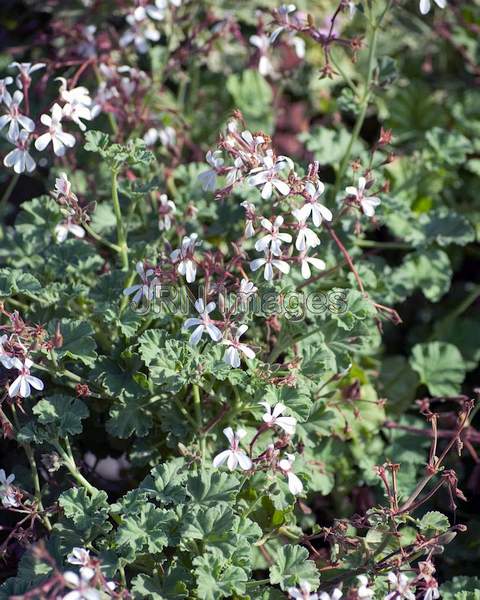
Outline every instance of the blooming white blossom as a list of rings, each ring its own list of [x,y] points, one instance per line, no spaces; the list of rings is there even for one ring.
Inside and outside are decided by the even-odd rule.
[[[222,337],[222,334],[220,330],[213,322],[209,316],[210,313],[215,309],[216,305],[214,302],[210,302],[205,306],[203,299],[196,299],[195,306],[200,318],[188,318],[183,325],[183,329],[188,329],[195,326],[195,328],[189,339],[189,343],[193,346],[198,344],[204,332],[208,333],[211,339],[216,342],[220,341]]]
[[[255,249],[260,252],[265,251],[270,248],[271,253],[276,256],[281,256],[281,246],[282,242],[291,243],[292,239],[291,235],[287,233],[280,233],[279,229],[283,224],[284,220],[282,216],[277,216],[273,223],[264,217],[261,221],[262,227],[269,232],[269,233],[257,241],[255,245]]]
[[[288,274],[290,270],[290,266],[286,261],[276,258],[274,258],[273,254],[269,253],[262,258],[255,259],[250,262],[250,269],[254,272],[264,266],[264,279],[267,281],[272,281],[274,272],[273,269],[274,267],[284,274]]]
[[[250,470],[252,467],[252,461],[239,446],[240,440],[246,435],[246,431],[242,429],[238,429],[235,433],[231,427],[228,427],[222,431],[230,443],[230,448],[220,453],[214,457],[213,464],[214,467],[218,467],[226,462],[229,470],[232,471],[238,466],[243,470]]]
[[[293,463],[295,459],[294,455],[286,453],[286,459],[279,460],[278,466],[282,473],[287,476],[288,484],[289,489],[292,494],[296,495],[300,494],[303,490],[303,485],[301,481],[293,472]]]
[[[7,78],[0,79],[0,102],[5,102],[8,98],[10,102],[11,100],[11,95],[7,88],[13,81],[12,77],[5,77]]]
[[[69,233],[73,234],[76,237],[82,239],[85,235],[85,230],[79,225],[74,222],[70,216],[64,222],[60,223],[55,226],[55,238],[58,243],[62,243],[66,240]]]
[[[4,98],[4,103],[8,110],[7,114],[0,116],[0,131],[9,123],[8,136],[10,141],[14,142],[18,139],[20,132],[20,126],[24,128],[27,132],[33,132],[35,128],[35,122],[27,116],[20,113],[20,104],[22,103],[24,96],[20,90],[16,90],[13,95],[13,97],[9,95]]]
[[[89,566],[91,559],[89,550],[82,547],[74,547],[71,553],[67,555],[67,562],[71,564],[80,566],[80,573],[89,581],[94,574],[94,570]]]
[[[224,162],[223,158],[221,156],[222,152],[218,150],[213,152],[209,150],[206,155],[206,161],[212,168],[202,172],[198,175],[198,179],[201,184],[204,191],[214,191],[216,187],[217,170],[223,166]]]
[[[292,435],[294,434],[297,421],[294,417],[284,416],[280,416],[286,411],[286,406],[281,403],[277,403],[273,408],[268,401],[263,401],[259,403],[264,406],[266,410],[262,417],[263,421],[271,427],[275,425],[284,430],[287,435]]]
[[[23,83],[25,82],[29,83],[31,80],[31,74],[43,68],[47,65],[44,63],[38,63],[34,64],[30,63],[24,63],[12,62],[9,66],[9,68],[16,68],[19,72],[16,78],[16,84],[18,88],[23,88]]]
[[[357,591],[357,595],[361,600],[366,599],[373,598],[374,594],[374,590],[370,587],[369,581],[367,575],[358,575],[357,578],[359,585]]]
[[[171,228],[172,220],[171,215],[175,213],[176,207],[173,201],[169,200],[166,194],[161,194],[159,200],[160,203],[158,208],[159,218],[158,226],[160,231],[166,231]]]
[[[311,593],[311,588],[310,584],[306,581],[301,581],[298,588],[294,587],[290,587],[287,591],[288,591],[289,597],[295,600],[318,600],[319,597],[317,593]]]
[[[320,227],[322,220],[331,221],[333,216],[330,210],[322,204],[318,202],[318,199],[324,191],[325,187],[321,181],[318,181],[316,186],[310,181],[305,182],[305,191],[308,195],[308,199],[305,204],[300,210],[303,219],[307,220],[310,215],[315,226]]]
[[[245,344],[240,342],[239,339],[248,329],[248,325],[241,325],[236,331],[233,340],[224,339],[221,343],[228,346],[224,356],[224,361],[232,367],[237,369],[240,365],[240,353],[244,354],[249,359],[255,358],[255,352],[250,347]]]
[[[309,279],[311,276],[311,272],[310,265],[312,265],[315,269],[320,270],[325,270],[327,264],[323,260],[315,257],[308,256],[304,253],[301,257],[301,274],[304,279]]]
[[[178,273],[186,277],[186,281],[189,283],[194,283],[196,276],[197,266],[193,257],[198,236],[195,232],[189,236],[185,236],[182,241],[181,248],[173,251],[170,255],[171,260],[175,262],[179,261],[177,267]]]
[[[37,138],[35,142],[35,146],[37,150],[42,151],[52,142],[54,153],[58,156],[63,156],[65,153],[65,147],[73,147],[75,144],[75,140],[74,136],[63,131],[61,122],[64,115],[59,104],[55,103],[51,110],[51,116],[46,114],[41,115],[40,120],[49,130]]]
[[[244,234],[247,239],[253,237],[255,234],[255,229],[253,223],[255,216],[255,206],[251,203],[245,201],[240,204],[246,210],[246,224]]]
[[[420,0],[419,6],[421,14],[424,15],[428,13],[430,11],[431,7],[431,1],[429,0]],[[435,4],[440,8],[445,8],[447,4],[446,0],[434,0]]]
[[[160,33],[151,21],[145,18],[136,18],[147,16],[136,11],[134,14],[127,15],[126,20],[129,26],[120,38],[119,43],[121,47],[125,47],[133,43],[137,51],[142,54],[146,53],[149,48],[149,42],[157,42],[160,38]]]
[[[319,600],[338,600],[343,596],[342,592],[339,588],[335,588],[331,593],[332,594],[329,594],[325,592],[321,592],[319,595]]]
[[[415,600],[415,594],[410,588],[410,584],[409,580],[405,574],[401,573],[397,574],[390,572],[387,576],[388,581],[391,587],[392,591],[385,596],[385,600],[392,600],[405,598],[407,600]]]
[[[26,171],[31,172],[35,169],[36,163],[29,152],[30,134],[27,130],[22,129],[19,134],[18,138],[15,142],[16,148],[10,151],[4,158],[3,164],[7,167],[12,168],[16,173],[20,174]]]
[[[365,177],[359,177],[358,183],[358,187],[350,186],[344,189],[349,196],[354,196],[357,201],[360,205],[365,215],[369,217],[373,217],[375,213],[375,207],[380,206],[381,201],[378,197],[374,196],[365,196],[365,190],[367,181],[366,181]]]
[[[423,599],[424,600],[438,600],[440,597],[439,589],[438,588],[438,584],[435,582],[430,582],[430,583],[426,585],[430,586],[426,589]]]
[[[314,248],[320,244],[320,240],[315,232],[307,226],[304,214],[299,208],[292,211],[292,215],[298,220],[298,232],[295,244],[296,249],[300,252],[306,251],[310,248]]]
[[[5,508],[18,507],[19,505],[12,483],[15,479],[15,475],[11,474],[7,477],[4,469],[0,469],[0,499],[2,503]]]
[[[139,304],[143,296],[149,300],[152,298],[153,292],[149,279],[154,273],[153,269],[145,269],[143,262],[139,261],[136,265],[136,271],[142,282],[129,287],[123,290],[123,295],[128,296],[133,295],[133,301],[135,304]]]
[[[290,19],[289,15],[297,10],[295,4],[283,4],[278,8],[278,12],[284,24],[275,29],[270,36],[270,43],[274,43],[280,34],[285,30],[285,26],[289,23]]]
[[[65,78],[60,77],[56,79],[61,82],[60,91],[60,98],[65,103],[62,109],[63,116],[71,120],[77,124],[82,131],[86,131],[86,127],[82,120],[91,120],[92,118],[91,110],[92,100],[90,96],[89,91],[86,87],[80,86],[68,90],[67,82]]]
[[[9,353],[6,352],[3,346],[8,340],[8,336],[5,334],[0,337],[0,362],[3,366],[3,367],[7,369],[11,369],[12,367],[12,358]]]
[[[43,382],[38,378],[30,374],[30,370],[34,363],[30,359],[26,358],[23,364],[19,358],[16,357],[11,360],[12,367],[18,370],[19,374],[15,380],[9,385],[9,396],[14,397],[18,395],[24,398],[28,397],[30,395],[32,387],[38,390],[43,390],[44,386]]]
[[[278,177],[278,173],[283,170],[286,166],[293,168],[293,164],[290,158],[283,156],[278,156],[274,162],[272,154],[267,154],[263,159],[263,166],[255,168],[251,170],[247,181],[250,186],[262,186],[261,197],[266,200],[271,197],[274,188],[281,194],[285,196],[289,194],[290,190],[290,186]]]
[[[252,35],[249,39],[250,43],[258,49],[260,53],[258,68],[259,73],[264,76],[267,76],[273,72],[273,66],[267,54],[269,50],[270,46],[270,38],[263,34],[261,35]]]
[[[254,283],[248,279],[242,278],[240,283],[240,287],[238,293],[240,299],[240,303],[244,308],[248,304],[250,297],[254,295],[258,290]]]
[[[71,190],[71,183],[68,179],[66,173],[62,172],[59,177],[55,179],[55,185],[54,189],[52,193],[56,199],[61,197],[68,198],[72,198],[73,200],[77,200],[76,196]]]
[[[63,596],[63,600],[100,600],[101,596],[100,591],[91,586],[90,583],[94,575],[94,571],[90,569],[87,571],[81,571],[79,575],[71,571],[66,571],[63,575],[66,583],[73,588],[70,592]]]

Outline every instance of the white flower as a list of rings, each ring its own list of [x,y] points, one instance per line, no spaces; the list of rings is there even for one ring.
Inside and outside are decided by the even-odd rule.
[[[149,42],[157,42],[160,38],[160,33],[152,23],[146,19],[137,19],[134,12],[134,14],[127,15],[126,20],[129,26],[129,28],[124,32],[119,41],[120,46],[123,47],[130,45],[132,42],[139,53],[143,54],[147,52],[149,48]]]
[[[60,177],[55,179],[55,187],[52,193],[57,200],[60,197],[68,198],[72,198],[73,200],[77,200],[76,196],[72,193],[71,188],[71,184],[66,174],[61,172]]]
[[[358,187],[356,188],[353,186],[349,186],[345,189],[346,193],[350,196],[354,196],[359,203],[365,215],[369,217],[373,217],[375,213],[375,207],[380,206],[381,201],[378,197],[372,196],[369,197],[365,195],[366,179],[363,177],[359,177],[358,183]]]
[[[222,431],[230,443],[230,448],[216,455],[213,461],[213,466],[218,467],[227,462],[227,466],[230,471],[232,471],[239,465],[242,470],[250,470],[252,467],[252,462],[245,452],[239,448],[240,440],[246,435],[246,431],[242,429],[238,429],[235,433],[231,427],[228,427]]]
[[[279,156],[274,162],[271,154],[267,154],[263,159],[264,166],[255,168],[250,171],[247,183],[252,186],[262,186],[261,197],[266,200],[271,197],[274,188],[284,196],[288,195],[290,191],[289,185],[284,181],[278,178],[277,174],[287,166],[293,169],[293,164],[290,158],[283,156]]]
[[[287,435],[292,435],[294,434],[297,421],[294,417],[280,416],[286,410],[286,406],[282,403],[278,403],[272,408],[268,401],[263,401],[259,403],[264,406],[266,410],[262,417],[263,421],[271,427],[276,425],[284,430]]]
[[[357,594],[358,598],[362,599],[367,598],[373,598],[374,594],[374,590],[369,587],[369,583],[368,579],[366,575],[358,575],[357,578],[359,582],[359,586],[357,590]]]
[[[300,588],[291,587],[287,589],[289,596],[295,600],[318,600],[319,597],[317,593],[311,593],[311,588],[310,584],[306,581],[301,581],[299,587]]]
[[[17,68],[19,72],[16,78],[16,84],[18,88],[23,88],[23,82],[30,83],[31,79],[30,75],[38,70],[42,69],[46,66],[45,63],[37,63],[32,65],[32,63],[24,63],[12,62],[9,66],[9,68]]]
[[[5,102],[8,98],[8,101],[11,101],[11,95],[7,88],[9,84],[10,86],[13,81],[12,77],[5,77],[7,78],[0,79],[0,102]]]
[[[343,595],[341,590],[337,588],[336,588],[331,592],[333,593],[329,594],[325,592],[320,593],[319,598],[319,600],[339,600],[342,596]]]
[[[301,481],[292,471],[293,463],[295,459],[294,455],[286,453],[287,458],[279,461],[278,466],[283,473],[287,476],[289,491],[294,495],[300,494],[303,490],[303,485]]]
[[[270,36],[270,43],[273,44],[276,40],[282,31],[284,31],[285,27],[290,21],[289,15],[297,10],[295,4],[282,4],[278,9],[278,13],[285,25],[282,25],[275,29]]]
[[[235,335],[233,340],[228,340],[226,339],[222,340],[222,344],[229,346],[224,355],[224,362],[234,368],[238,368],[240,365],[240,353],[242,353],[249,359],[255,358],[255,352],[248,346],[240,342],[239,339],[248,329],[248,325],[241,325],[236,331]]]
[[[89,550],[81,547],[74,547],[69,555],[67,555],[67,562],[71,564],[80,566],[80,573],[85,579],[90,580],[93,576],[95,572],[89,565],[91,561],[90,554]]]
[[[63,600],[100,600],[101,596],[100,591],[90,586],[90,582],[94,575],[94,571],[90,568],[89,570],[80,572],[80,576],[72,571],[68,571],[63,574],[66,584],[75,588],[64,596],[63,595]]]
[[[245,201],[240,204],[246,210],[246,224],[244,234],[247,239],[253,237],[255,234],[255,230],[253,225],[253,221],[255,217],[255,206],[251,203]]]
[[[243,307],[247,305],[250,297],[254,295],[258,290],[258,289],[253,282],[248,280],[249,279],[242,278],[239,289],[238,294],[240,298],[240,303]]]
[[[218,150],[213,152],[209,150],[206,155],[206,161],[212,168],[202,172],[198,175],[198,179],[200,182],[204,191],[214,191],[216,187],[217,170],[223,166],[224,162],[223,158],[221,156],[222,152]]]
[[[0,498],[4,507],[7,508],[14,507],[18,507],[19,505],[12,483],[15,479],[15,475],[11,474],[7,477],[4,469],[0,469]]]
[[[267,36],[263,35],[252,35],[249,39],[250,43],[256,47],[257,47],[260,53],[260,56],[258,68],[260,75],[266,76],[273,72],[273,66],[270,60],[267,55],[270,45],[270,40]]]
[[[263,266],[264,266],[264,279],[267,281],[271,281],[273,278],[273,269],[274,267],[284,274],[288,274],[290,270],[290,266],[286,261],[279,259],[274,258],[272,253],[266,255],[266,256],[262,258],[256,259],[250,262],[250,269],[254,272]]]
[[[23,100],[24,96],[20,90],[16,90],[13,95],[13,97],[9,96],[4,98],[4,103],[8,109],[8,113],[0,117],[0,131],[9,123],[8,137],[10,141],[14,142],[18,139],[20,131],[20,126],[24,128],[27,132],[33,132],[35,128],[35,124],[33,120],[26,116],[20,113],[19,107]]]
[[[188,318],[183,325],[183,329],[187,329],[195,326],[195,329],[191,335],[189,341],[189,343],[193,346],[198,344],[204,332],[207,332],[211,339],[216,342],[220,341],[222,337],[222,333],[209,317],[209,313],[215,309],[216,305],[214,302],[210,302],[205,306],[203,299],[196,299],[195,306],[200,318]]]
[[[36,163],[28,151],[30,133],[22,128],[16,141],[16,148],[8,153],[5,157],[3,163],[7,167],[13,167],[13,169],[16,173],[20,174],[26,171],[31,172],[35,169]]]
[[[323,219],[327,221],[332,221],[333,216],[330,210],[318,201],[319,196],[323,193],[325,188],[323,183],[319,180],[316,187],[312,182],[308,181],[305,184],[305,190],[309,197],[305,205],[300,210],[303,219],[306,220],[311,215],[314,225],[318,227],[321,225]]]
[[[423,600],[437,600],[440,598],[440,594],[438,588],[438,584],[435,582],[432,583],[434,584],[430,583],[428,588],[426,589],[425,594],[423,598]]]
[[[430,11],[431,7],[431,1],[429,0],[420,0],[419,6],[421,14],[424,15],[428,13]],[[447,4],[446,0],[434,0],[435,4],[440,8],[445,8]]]
[[[58,243],[62,243],[66,240],[69,233],[71,233],[78,238],[83,238],[85,235],[85,230],[79,225],[73,222],[72,218],[68,217],[64,222],[60,223],[55,226],[55,238]]]
[[[172,221],[171,214],[175,213],[176,207],[173,201],[169,200],[166,194],[161,194],[159,199],[160,203],[158,207],[159,220],[158,225],[160,231],[167,230],[171,228]]]
[[[136,265],[136,271],[141,280],[141,283],[133,285],[123,290],[123,295],[128,296],[134,294],[132,301],[138,305],[143,297],[147,298],[149,300],[152,298],[153,290],[150,285],[149,277],[153,275],[154,271],[150,269],[145,270],[143,262],[139,261]]]
[[[170,126],[166,126],[158,131],[158,134],[161,144],[167,147],[174,147],[176,144],[176,130]]]
[[[30,374],[30,369],[33,365],[33,363],[30,359],[26,358],[23,364],[19,358],[16,357],[11,360],[12,368],[16,368],[20,373],[9,387],[9,396],[14,397],[18,395],[24,398],[28,397],[31,392],[31,386],[38,390],[44,390],[44,383],[38,378]]]
[[[277,216],[273,223],[264,217],[261,222],[262,227],[269,232],[267,235],[257,241],[255,245],[255,249],[260,252],[265,251],[270,247],[271,253],[276,256],[281,256],[281,246],[282,242],[289,243],[292,241],[292,236],[287,233],[280,233],[279,229],[283,224],[284,220],[282,216]]]
[[[415,594],[409,588],[409,579],[402,573],[396,574],[391,572],[386,576],[389,582],[393,589],[390,593],[385,596],[385,600],[393,600],[400,599],[404,598],[408,600],[415,600]]]
[[[58,156],[63,156],[65,153],[65,147],[73,147],[75,144],[75,140],[74,136],[63,131],[61,122],[64,115],[59,104],[55,103],[51,110],[51,116],[46,114],[41,115],[40,119],[42,123],[49,128],[49,131],[39,136],[35,142],[35,146],[37,150],[42,151],[52,142],[54,153]]]
[[[12,367],[12,358],[9,353],[6,352],[3,346],[8,340],[8,336],[5,334],[0,337],[0,362],[3,366],[3,367],[7,369],[11,369]]]
[[[299,228],[295,244],[296,249],[301,252],[308,250],[310,248],[314,248],[320,244],[320,240],[315,232],[311,229],[307,227],[304,215],[300,209],[297,209],[292,211],[293,216],[297,219]]]
[[[82,131],[86,131],[86,126],[80,119],[90,120],[92,119],[91,110],[92,100],[89,94],[89,90],[83,86],[79,86],[68,90],[67,86],[67,82],[65,78],[60,77],[56,79],[61,82],[60,93],[61,100],[65,102],[62,110],[63,116],[71,120],[77,124]]]
[[[173,251],[170,256],[171,260],[175,262],[179,260],[177,268],[178,273],[186,277],[186,281],[189,283],[195,282],[197,266],[193,258],[198,236],[195,232],[190,236],[186,236],[183,238],[181,248]]]
[[[310,264],[315,268],[319,270],[325,270],[326,266],[325,262],[319,258],[307,256],[306,254],[303,254],[301,258],[301,273],[303,278],[308,280],[311,276]]]

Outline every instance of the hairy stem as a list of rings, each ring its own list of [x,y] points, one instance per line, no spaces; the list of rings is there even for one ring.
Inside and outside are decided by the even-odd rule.
[[[112,201],[116,220],[117,234],[117,243],[122,264],[122,269],[126,271],[128,270],[129,263],[128,258],[128,248],[126,240],[126,235],[120,205],[118,193],[118,174],[114,169],[112,172],[111,187]]]

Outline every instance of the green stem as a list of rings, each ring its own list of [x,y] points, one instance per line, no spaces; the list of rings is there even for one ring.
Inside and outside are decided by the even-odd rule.
[[[357,246],[363,248],[388,249],[409,250],[413,250],[412,244],[397,242],[383,242],[371,240],[355,239],[353,243]]]
[[[40,482],[36,463],[34,453],[30,445],[25,443],[23,447],[30,465],[31,473],[32,478],[34,486],[34,495],[38,508],[41,512],[45,511],[42,500],[42,496]],[[52,531],[52,526],[48,516],[44,515],[45,516],[41,517],[44,524],[48,531]]]
[[[193,384],[192,388],[193,392],[193,396],[195,416],[198,430],[198,433],[200,437],[200,449],[201,453],[202,461],[203,462],[205,458],[205,437],[203,431],[203,420],[201,402],[199,385]]]
[[[65,439],[65,443],[67,447],[67,452],[62,446],[58,440],[52,442],[57,451],[62,459],[64,465],[76,481],[93,497],[99,491],[94,486],[87,481],[79,471],[76,465],[68,439]]]
[[[20,176],[19,174],[15,173],[12,177],[7,187],[0,200],[0,205],[3,205],[7,203],[14,189],[15,188]]]
[[[118,191],[118,182],[117,178],[118,176],[117,171],[113,170],[112,173],[111,185],[112,189],[112,201],[116,220],[117,232],[117,243],[122,264],[122,269],[126,271],[128,270],[129,263],[128,258],[128,248],[126,240],[126,235],[120,205]]]
[[[110,242],[95,232],[87,223],[83,223],[83,227],[90,236],[97,241],[115,252],[120,253],[120,247],[117,245]]]

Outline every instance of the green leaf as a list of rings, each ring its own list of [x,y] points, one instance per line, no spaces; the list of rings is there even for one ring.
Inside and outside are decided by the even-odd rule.
[[[3,268],[4,269],[0,269],[0,296],[11,296],[19,293],[29,295],[35,297],[36,293],[40,291],[42,287],[39,281],[32,274],[23,272],[19,270]]]
[[[440,342],[432,342],[425,344],[418,344],[413,348],[410,363],[413,369],[419,374],[421,382],[426,385],[433,396],[451,396],[459,394],[461,390],[461,385],[464,379],[466,371],[462,356],[458,349],[451,344]]]
[[[130,556],[134,556],[139,553],[145,551],[156,554],[160,553],[168,544],[169,540],[168,530],[176,520],[175,514],[171,511],[157,508],[151,503],[146,503],[140,507],[138,514],[127,516],[118,528],[116,536],[116,540],[119,546],[126,546],[130,551]]]
[[[91,325],[87,321],[67,320],[63,320],[60,325],[60,330],[63,338],[63,342],[61,347],[54,350],[59,360],[70,359],[75,361],[79,361],[88,366],[92,366],[97,358],[97,353],[95,352],[96,344],[94,338],[94,331]],[[51,330],[55,329],[57,323],[51,323]]]
[[[155,467],[145,479],[139,487],[145,490],[155,497],[156,500],[164,504],[181,504],[185,499],[186,495],[185,482],[187,475],[187,471],[185,470],[186,462],[184,458],[176,458]]]
[[[33,407],[32,411],[37,417],[39,424],[51,426],[56,437],[65,437],[69,435],[76,435],[82,432],[82,420],[88,417],[89,411],[84,402],[76,398],[64,395],[54,395],[41,400]]]
[[[207,471],[203,470],[197,475],[189,477],[187,484],[187,489],[190,496],[195,504],[204,505],[216,504],[220,502],[231,502],[235,497],[241,484],[235,475],[219,471]]]
[[[109,508],[106,491],[96,491],[92,496],[83,488],[71,488],[59,496],[59,505],[63,510],[65,517],[72,522],[75,530],[82,533],[88,539],[93,532],[111,529],[111,525],[107,522],[109,512]]]
[[[432,537],[448,530],[450,523],[448,517],[440,512],[436,511],[430,511],[425,514],[420,520],[418,524],[421,532],[428,537]]]
[[[274,560],[274,564],[270,568],[270,581],[272,585],[280,585],[281,589],[285,591],[288,587],[297,585],[303,581],[307,581],[312,587],[312,589],[316,589],[319,584],[319,574],[314,562],[308,559],[309,554],[306,548],[298,545],[288,545],[280,547]]]
[[[239,567],[229,565],[226,561],[222,561],[220,557],[215,557],[208,554],[194,558],[195,573],[197,580],[197,595],[200,600],[218,600],[218,598],[224,598],[231,597],[234,593],[244,597],[246,587],[245,585],[248,580],[247,573]]]
[[[401,414],[411,406],[415,398],[418,381],[418,376],[412,369],[406,358],[400,355],[394,355],[385,357],[381,364],[380,375],[380,396],[387,400],[387,409],[389,413],[397,415]]]
[[[445,583],[440,587],[440,592],[442,600],[480,600],[480,578],[478,577],[456,576],[452,580]]]
[[[263,76],[255,69],[247,69],[242,71],[241,75],[233,74],[228,77],[226,83],[226,88],[233,98],[234,104],[241,110],[250,126],[254,130],[262,129],[270,134],[273,123],[272,114],[270,109],[273,96],[272,89]]]

